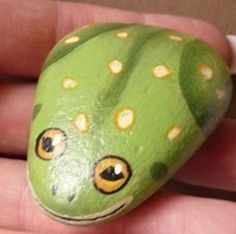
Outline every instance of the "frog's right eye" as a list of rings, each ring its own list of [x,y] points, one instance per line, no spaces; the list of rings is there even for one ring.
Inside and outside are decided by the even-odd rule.
[[[101,192],[105,194],[109,194],[114,193],[120,190],[126,185],[130,178],[132,174],[131,168],[130,167],[127,161],[126,161],[120,157],[116,156],[111,155],[107,156],[106,156],[97,162],[95,166],[93,177],[95,187]]]
[[[40,133],[36,141],[36,154],[42,159],[46,160],[50,160],[55,157],[61,156],[64,152],[66,148],[66,136],[65,132],[58,128],[49,128]]]

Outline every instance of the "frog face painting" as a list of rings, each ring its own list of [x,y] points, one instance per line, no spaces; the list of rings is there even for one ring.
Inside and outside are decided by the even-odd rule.
[[[230,101],[232,87],[228,70],[222,58],[210,46],[195,38],[173,30],[133,24],[109,23],[111,24],[96,24],[79,29],[69,34],[58,43],[49,55],[43,67],[37,90],[28,153],[28,163],[29,181],[35,197],[43,209],[53,217],[61,221],[74,224],[90,224],[116,218],[134,209],[163,185],[191,156],[207,138],[224,114]]]

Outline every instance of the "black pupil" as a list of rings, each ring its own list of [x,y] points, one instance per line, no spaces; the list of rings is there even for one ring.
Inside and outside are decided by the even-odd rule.
[[[42,146],[43,150],[49,153],[49,152],[53,152],[54,150],[54,146],[52,144],[52,138],[48,137],[44,138],[46,137],[43,137],[42,142]]]
[[[100,174],[101,177],[106,180],[112,181],[116,181],[120,179],[124,178],[124,176],[122,172],[118,174],[115,173],[115,170],[113,166],[111,166],[109,167],[102,172]]]

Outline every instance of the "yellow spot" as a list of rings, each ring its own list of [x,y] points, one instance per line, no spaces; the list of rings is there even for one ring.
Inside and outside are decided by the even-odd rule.
[[[219,100],[222,100],[225,96],[225,90],[221,89],[216,89],[215,94],[216,94],[216,98]]]
[[[170,68],[169,70],[166,66],[162,65],[158,65],[153,68],[153,72],[154,76],[156,76],[158,78],[163,78],[167,76],[171,73]]]
[[[175,139],[179,136],[181,132],[181,128],[177,126],[174,127],[169,130],[169,131],[167,136],[170,141],[174,140]]]
[[[132,110],[128,108],[124,108],[126,109],[122,109],[118,111],[115,117],[115,122],[117,127],[121,130],[125,130],[129,128],[134,122],[134,114],[133,110]]]
[[[82,113],[79,113],[75,119],[74,122],[75,125],[80,132],[85,132],[87,131],[89,126],[87,125],[89,125],[88,122],[88,116],[87,118],[86,114]]]
[[[73,79],[69,78],[65,78],[63,81],[63,88],[66,89],[72,89],[76,87],[77,86],[77,82]]]
[[[80,37],[78,36],[73,36],[69,38],[64,41],[65,44],[70,44],[78,42],[80,39]]]
[[[199,70],[200,74],[204,77],[205,80],[211,80],[213,77],[213,71],[210,66],[206,64],[203,64],[199,66]]]
[[[184,39],[182,37],[174,35],[169,35],[169,37],[168,35],[169,39],[176,41],[181,41]]]
[[[128,33],[124,31],[120,32],[119,32],[115,35],[118,35],[116,36],[120,38],[124,38],[128,37]]]
[[[122,63],[118,60],[114,60],[109,63],[109,67],[112,72],[112,73],[117,74],[121,72],[122,70]]]

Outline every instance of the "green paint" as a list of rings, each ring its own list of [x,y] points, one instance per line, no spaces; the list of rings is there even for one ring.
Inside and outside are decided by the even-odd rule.
[[[162,178],[168,174],[168,167],[166,166],[167,165],[161,162],[155,162],[152,166],[150,171],[152,175],[152,178],[156,180],[159,180],[164,179]]]
[[[140,25],[112,24],[97,24],[71,33],[61,40],[50,54],[44,66],[38,85],[35,103],[41,103],[42,108],[36,106],[31,131],[28,154],[29,177],[34,196],[45,210],[55,218],[63,222],[81,224],[89,224],[119,217],[136,207],[161,187],[191,156],[207,138],[225,113],[230,100],[232,88],[228,71],[222,58],[208,45],[190,36],[172,30]],[[213,70],[213,79],[205,80],[198,68],[203,63]],[[109,65],[114,59],[122,63],[122,70],[116,74],[109,69]],[[62,82],[71,78],[77,83],[76,87],[65,89]],[[77,43],[65,44],[65,40],[76,35],[81,39]],[[117,119],[123,109],[133,110],[133,115],[127,115]],[[128,32],[127,37],[117,37],[118,32]],[[153,68],[161,65],[163,69],[153,72]],[[169,36],[178,36],[177,40],[169,38]],[[170,69],[165,77],[165,68]],[[209,75],[209,69],[205,72]]]
[[[146,33],[139,36],[139,40],[134,41],[130,48],[125,51],[123,57],[128,58],[122,61],[124,64],[124,68],[120,74],[115,76],[115,78],[110,80],[106,86],[98,94],[96,100],[95,107],[96,107],[94,115],[95,117],[97,114],[97,119],[98,119],[97,123],[103,121],[112,110],[117,106],[120,101],[122,93],[126,90],[126,86],[127,86],[132,74],[133,69],[135,65],[139,60],[142,55],[142,48],[144,44],[148,42],[151,38],[155,37],[159,31],[150,28]]]
[[[198,40],[196,40],[187,45],[184,50],[181,57],[179,78],[180,76],[180,86],[188,106],[196,120],[199,126],[199,127],[203,128],[206,134],[212,131],[218,121],[219,115],[223,115],[222,109],[225,110],[225,101],[228,103],[231,97],[232,96],[228,95],[224,98],[228,99],[223,102],[215,102],[216,96],[216,88],[224,89],[227,94],[231,94],[231,90],[232,88],[230,84],[231,81],[225,76],[228,72],[224,62],[221,58],[217,56],[216,52],[208,45]],[[202,64],[206,64],[210,66],[213,70],[213,78],[209,80],[204,80],[204,78],[199,72],[197,68]]]
[[[100,34],[109,32],[110,31],[119,28],[123,26],[123,24],[117,23],[113,23],[115,24],[106,25],[102,24],[98,24],[91,26],[88,28],[81,29],[74,31],[68,35],[60,41],[57,44],[51,52],[48,57],[42,69],[42,71],[46,69],[51,65],[68,54],[70,53],[80,45],[83,44]],[[79,33],[79,38],[80,38],[78,42],[69,44],[66,47],[64,41],[68,38],[75,36],[77,36]]]

